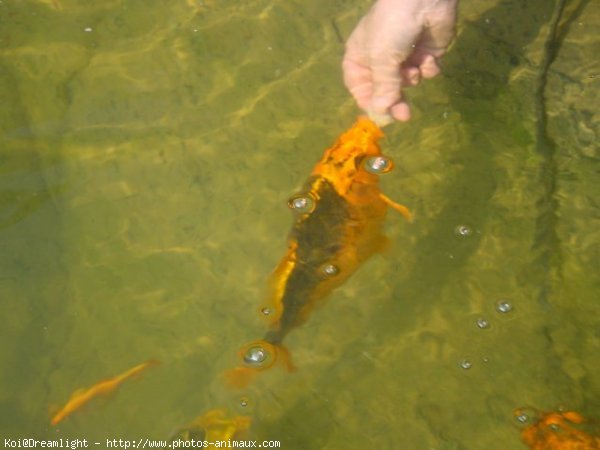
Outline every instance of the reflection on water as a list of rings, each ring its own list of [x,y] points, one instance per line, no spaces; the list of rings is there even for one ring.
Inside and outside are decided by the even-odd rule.
[[[340,81],[341,42],[370,2],[194,2],[34,0],[0,3],[0,74],[2,146],[0,150],[0,299],[4,321],[0,354],[0,425],[3,437],[166,438],[201,412],[221,407],[252,418],[252,435],[259,439],[281,439],[285,448],[395,448],[399,445],[417,449],[519,448],[520,438],[511,411],[524,405],[552,411],[560,405],[600,419],[600,386],[597,288],[598,244],[598,66],[596,54],[600,9],[596,2],[494,1],[463,2],[458,38],[445,61],[444,75],[410,92],[415,114],[411,123],[389,126],[383,148],[399,167],[383,180],[385,192],[409,205],[417,218],[410,227],[390,215],[387,226],[394,245],[383,257],[375,257],[331,297],[331,301],[288,339],[299,371],[292,375],[274,372],[241,395],[224,390],[217,376],[236,362],[236,349],[263,330],[257,313],[267,277],[283,253],[290,220],[285,203],[336,135],[352,124],[357,113]],[[163,365],[51,429],[47,408],[61,405],[74,390],[153,357]],[[551,26],[562,3],[565,12],[557,33]],[[512,305],[508,312],[497,309],[498,301]]]

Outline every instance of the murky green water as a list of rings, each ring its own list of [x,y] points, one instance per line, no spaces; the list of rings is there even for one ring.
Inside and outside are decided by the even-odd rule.
[[[600,420],[599,184],[598,180],[600,7],[597,2],[568,2],[554,40],[551,36],[557,6],[548,0],[462,2],[459,34],[445,62],[444,75],[410,92],[415,119],[389,127],[383,147],[399,167],[382,181],[387,195],[410,206],[417,218],[412,225],[390,213],[388,230],[394,244],[385,256],[373,258],[287,341],[299,370],[291,376],[275,369],[239,396],[220,385],[219,373],[236,363],[239,346],[262,335],[264,327],[255,311],[262,300],[266,278],[284,252],[291,220],[284,201],[299,187],[323,152],[358,114],[341,83],[342,42],[370,2],[362,1],[173,1],[3,0],[0,4],[0,80],[2,144],[0,150],[0,304],[2,319],[0,357],[0,438],[167,438],[178,428],[207,409],[227,407],[252,416],[254,439],[281,440],[283,449],[523,449],[511,411],[525,405],[549,411],[563,405]],[[113,396],[95,401],[54,428],[49,425],[49,407],[62,405],[76,388],[87,387],[152,357],[163,364],[128,383]],[[514,306],[509,313],[496,312],[500,299]],[[476,327],[480,317],[490,322],[486,329]],[[243,395],[250,406],[238,406]]]

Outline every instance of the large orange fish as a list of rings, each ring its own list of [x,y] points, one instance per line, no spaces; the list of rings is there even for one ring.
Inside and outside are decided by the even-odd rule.
[[[226,374],[229,384],[235,387],[244,387],[259,372],[269,368],[280,359],[289,370],[293,369],[287,350],[281,344],[291,330],[305,322],[313,309],[323,302],[329,293],[348,279],[362,263],[385,247],[387,240],[382,230],[388,207],[392,207],[410,220],[411,216],[407,208],[390,200],[380,191],[378,174],[390,171],[394,165],[390,159],[382,155],[377,142],[384,135],[375,123],[366,118],[359,118],[352,128],[343,134],[331,148],[327,149],[300,192],[289,200],[288,205],[295,213],[295,220],[288,239],[288,250],[271,277],[269,300],[260,310],[269,322],[269,329],[263,339],[249,344],[240,351],[243,365]]]
[[[81,389],[74,392],[69,400],[63,408],[51,418],[51,424],[54,426],[87,403],[96,396],[109,394],[117,389],[124,381],[137,375],[147,368],[159,364],[158,361],[151,360],[138,365],[115,377],[101,381],[87,389]]]
[[[600,450],[600,436],[594,436],[585,432],[581,427],[587,421],[579,413],[571,411],[557,412],[541,413],[534,423],[522,430],[521,435],[523,442],[529,446],[531,450]],[[518,416],[522,415],[521,410],[516,410],[514,415]]]

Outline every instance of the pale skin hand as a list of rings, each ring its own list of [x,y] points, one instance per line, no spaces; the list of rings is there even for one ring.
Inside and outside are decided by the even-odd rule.
[[[391,123],[393,120],[406,121],[410,119],[410,109],[402,95],[402,88],[419,84],[422,78],[432,78],[440,72],[438,61],[445,52],[454,34],[457,0],[377,0],[368,13],[361,20],[352,33],[347,42],[343,63],[344,82],[360,108],[367,112],[370,118],[381,126]]]

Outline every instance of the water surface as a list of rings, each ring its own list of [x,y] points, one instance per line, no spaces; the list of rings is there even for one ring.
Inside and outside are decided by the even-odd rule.
[[[0,357],[0,437],[162,439],[203,411],[223,406],[253,417],[252,437],[280,441],[284,449],[521,449],[512,409],[526,405],[549,411],[562,405],[600,420],[599,206],[598,159],[598,63],[600,8],[596,2],[567,2],[559,19],[559,3],[545,0],[462,2],[458,36],[445,61],[443,75],[410,92],[414,120],[388,127],[382,149],[395,159],[397,169],[382,180],[385,194],[411,208],[417,219],[411,224],[390,213],[387,226],[393,245],[385,255],[374,257],[287,341],[299,370],[291,376],[275,369],[245,393],[231,393],[220,384],[219,373],[236,363],[238,347],[262,335],[264,326],[257,314],[268,275],[284,252],[291,219],[285,205],[325,149],[359,114],[341,83],[342,40],[369,6],[367,1],[88,1],[82,0],[4,1],[0,5],[0,128],[0,305],[2,317]],[[49,427],[49,408],[63,404],[72,392],[153,357],[163,363],[109,398],[96,401],[55,428]],[[499,300],[513,306],[506,314],[496,311]],[[490,326],[479,329],[477,319],[485,319]]]

